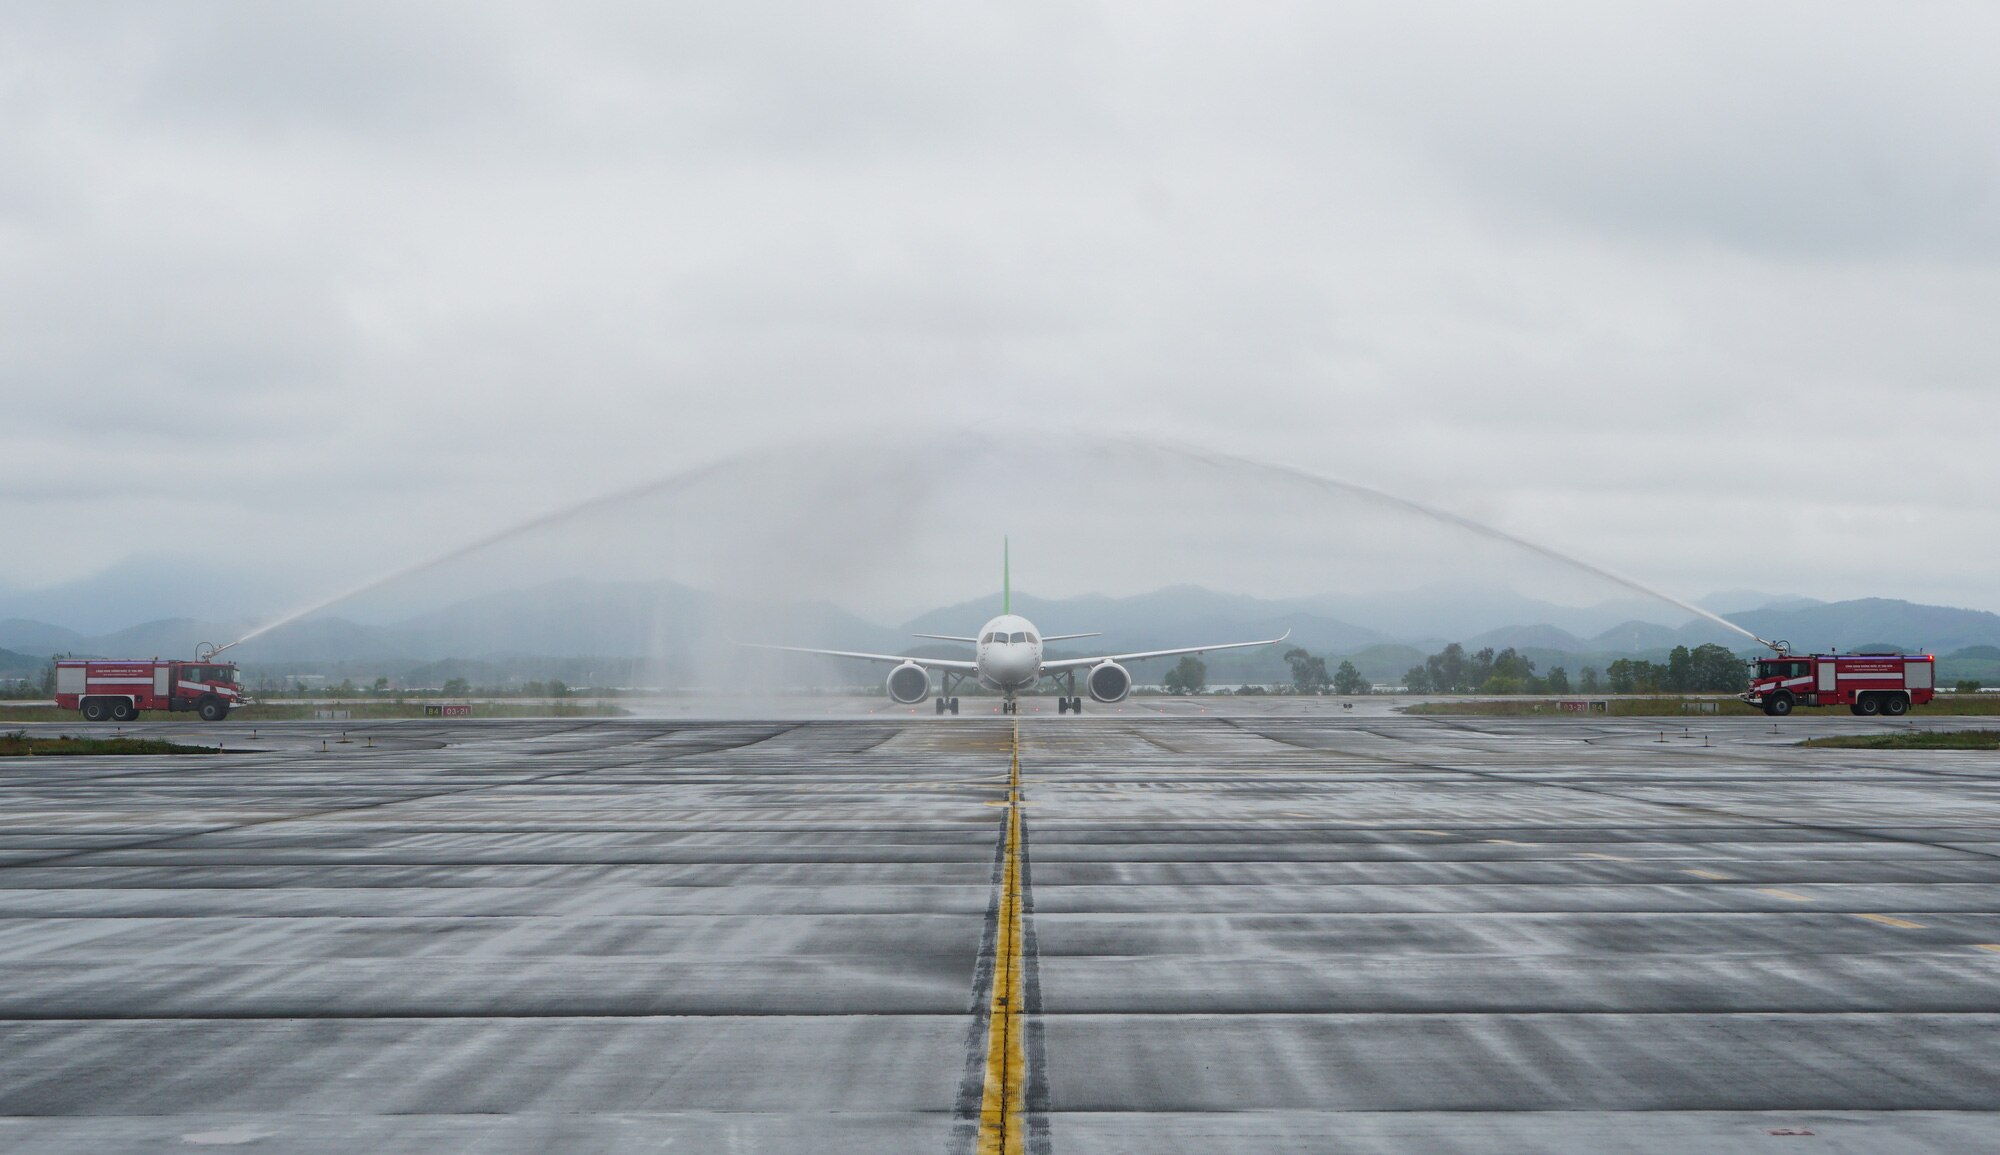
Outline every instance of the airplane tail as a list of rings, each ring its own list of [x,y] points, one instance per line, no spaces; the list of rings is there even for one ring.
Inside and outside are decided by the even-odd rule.
[[[1011,614],[1011,592],[1009,547],[1007,538],[1003,535],[1003,614]]]

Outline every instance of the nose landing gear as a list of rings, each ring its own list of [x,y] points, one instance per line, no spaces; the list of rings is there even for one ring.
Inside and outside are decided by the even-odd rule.
[[[1014,698],[1009,698],[1003,701],[1002,708],[1002,714],[1013,715],[1018,714],[1018,703]]]

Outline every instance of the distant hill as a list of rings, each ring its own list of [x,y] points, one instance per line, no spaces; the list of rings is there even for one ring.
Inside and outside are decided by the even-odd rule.
[[[1096,631],[1104,636],[1089,641],[1092,649],[1122,651],[1164,648],[1202,642],[1223,642],[1275,636],[1291,630],[1287,643],[1318,652],[1345,652],[1392,640],[1381,633],[1315,611],[1299,600],[1277,601],[1226,594],[1190,586],[1177,586],[1131,597],[1115,598],[1098,595],[1054,600],[1017,593],[1012,607],[1049,633]],[[1000,610],[1001,597],[997,594],[931,611],[902,624],[905,632],[969,634]]]
[[[1566,631],[1547,625],[1505,627],[1477,635],[1464,641],[1463,646],[1474,651],[1488,647],[1498,650],[1512,647],[1520,651],[1545,650],[1561,652],[1580,652],[1590,649],[1589,645]]]
[[[1368,647],[1345,656],[1354,663],[1359,671],[1372,682],[1380,684],[1399,684],[1410,667],[1423,663],[1430,651],[1412,645],[1386,644]]]
[[[850,649],[898,648],[907,640],[901,632],[870,623],[824,603],[771,608],[736,602],[670,583],[600,583],[569,581],[474,598],[387,625],[361,624],[335,616],[319,616],[282,626],[231,651],[230,656],[247,666],[295,667],[354,661],[412,663],[527,655],[636,659],[746,641],[772,641]],[[251,629],[251,625],[171,617],[90,637],[44,623],[14,619],[0,622],[0,647],[107,657],[193,656],[201,643],[225,644]]]
[[[2000,648],[1992,645],[1975,645],[1938,657],[1938,677],[1941,685],[1950,686],[1962,681],[1974,681],[1990,687],[2000,686]]]
[[[1830,649],[1856,649],[1871,643],[1885,643],[1909,650],[1942,653],[1979,645],[2000,645],[2000,616],[1986,611],[1926,605],[1893,599],[1867,598],[1792,609],[1764,609],[1726,616],[1763,637],[1789,641],[1795,650],[1821,652]]]
[[[1131,597],[1085,596],[1044,603],[1024,597],[1023,608],[1055,630],[1055,617],[1074,609],[1086,625],[1133,636],[1185,626],[1293,621],[1311,649],[1341,649],[1392,641],[1418,644],[1473,636],[1508,627],[1546,625],[1586,640],[1628,620],[1678,626],[1683,615],[1665,603],[1627,596],[1583,606],[1554,603],[1499,586],[1470,582],[1401,587],[1370,593],[1258,599],[1180,585]],[[286,607],[301,599],[297,588],[267,588],[273,579],[252,579],[203,557],[139,557],[58,586],[34,590],[0,588],[0,641],[24,652],[79,650],[85,642],[112,637],[123,650],[171,649],[187,641],[187,632],[237,635],[260,616],[256,607]],[[396,636],[364,634],[329,624],[317,638],[304,629],[290,632],[291,652],[320,657],[352,652],[430,651],[467,633],[487,637],[510,633],[530,648],[630,649],[636,623],[687,619],[708,614],[693,591],[678,609],[671,583],[568,582],[476,598],[424,615],[415,604],[399,615],[378,599],[354,614],[370,624],[393,623]],[[951,633],[974,628],[997,610],[998,591],[918,617],[958,622]],[[1796,606],[1810,599],[1730,590],[1703,600],[1719,611]],[[480,615],[505,615],[517,609],[550,624],[544,630],[523,616],[498,632]]]
[[[1791,603],[1792,608],[1767,607],[1723,616],[1762,637],[1789,642],[1796,652],[1820,652],[1882,646],[1943,653],[1968,646],[2000,644],[2000,615],[1984,611],[1926,605],[1891,599],[1870,598],[1838,602],[1803,604]],[[1596,651],[1637,654],[1675,646],[1716,642],[1738,650],[1755,643],[1710,621],[1699,618],[1674,629],[1642,621],[1627,622],[1586,641],[1583,648]]]
[[[15,618],[41,623],[61,622],[64,632],[82,636],[112,633],[140,621],[226,614],[231,607],[283,604],[296,592],[270,588],[270,582],[249,579],[241,567],[203,559],[154,556],[128,558],[97,573],[50,588],[32,590],[0,589],[0,619]]]
[[[47,663],[47,659],[0,648],[0,678],[9,679],[16,679],[39,676]]]
[[[278,674],[339,671],[358,678],[379,671],[437,668],[436,663],[484,663],[479,670],[637,671],[647,660],[666,659],[678,678],[738,677],[746,667],[739,641],[773,642],[875,652],[954,656],[966,652],[962,644],[914,640],[911,633],[970,634],[999,609],[998,593],[932,610],[895,627],[869,622],[827,603],[764,607],[665,582],[595,582],[571,580],[476,597],[381,626],[321,615],[274,630],[232,652],[247,668]],[[1407,615],[1444,590],[1382,600],[1346,598],[1262,599],[1179,585],[1130,597],[1091,596],[1053,599],[1017,592],[1014,607],[1051,633],[1099,631],[1103,636],[1051,647],[1061,655],[1131,651],[1272,637],[1291,630],[1286,646],[1207,656],[1213,685],[1286,678],[1282,652],[1293,645],[1330,658],[1350,658],[1374,681],[1391,682],[1453,638],[1472,650],[1516,648],[1540,667],[1601,668],[1620,656],[1659,660],[1674,646],[1716,641],[1742,653],[1756,648],[1746,639],[1705,618],[1672,625],[1611,614],[1632,609],[1631,602],[1608,602],[1587,613],[1507,595],[1486,600],[1477,611],[1438,612],[1438,623],[1474,621],[1497,605],[1551,615],[1462,632]],[[1877,642],[1946,655],[1941,677],[2000,675],[2000,614],[1884,599],[1823,603],[1787,597],[1782,603],[1727,615],[1762,636],[1789,640],[1797,650],[1854,649]],[[0,647],[36,670],[52,651],[111,657],[192,655],[200,642],[225,642],[245,632],[246,623],[171,617],[94,635],[24,617],[0,620]],[[837,679],[874,680],[876,670],[827,664],[809,667]],[[1163,666],[1138,670],[1142,683],[1158,678]],[[1603,624],[1585,633],[1572,627],[1579,622]]]
[[[0,646],[28,653],[48,654],[74,651],[82,644],[83,635],[74,630],[40,621],[18,618],[0,619]]]
[[[1802,596],[1775,594],[1751,590],[1717,591],[1700,599],[1697,604],[1708,610],[1725,616],[1763,609],[1795,609],[1826,604],[1821,600]]]
[[[1676,645],[1687,644],[1682,630],[1641,621],[1628,621],[1605,631],[1576,649],[1626,654],[1638,654],[1658,650],[1669,650]],[[1702,623],[1712,630],[1729,636],[1739,643],[1744,639],[1710,623]]]

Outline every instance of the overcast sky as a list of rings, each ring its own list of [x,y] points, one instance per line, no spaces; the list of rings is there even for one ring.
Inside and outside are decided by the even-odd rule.
[[[244,3],[14,4],[0,18],[0,586],[63,583],[131,559],[199,556],[317,594],[547,509],[769,442],[901,426],[1148,431],[1361,480],[1486,520],[1690,594],[1744,586],[1832,598],[1872,594],[1998,608],[2000,262],[2000,10],[1989,4],[1077,4]],[[1130,589],[1163,584],[1135,564]]]

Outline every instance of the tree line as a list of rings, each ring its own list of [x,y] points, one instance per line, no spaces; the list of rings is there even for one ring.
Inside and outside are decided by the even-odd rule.
[[[1405,684],[1411,693],[1552,694],[1609,692],[1619,694],[1677,693],[1738,693],[1747,686],[1747,665],[1726,647],[1711,642],[1694,647],[1675,646],[1664,663],[1630,659],[1613,660],[1602,673],[1591,667],[1582,668],[1573,684],[1566,667],[1553,665],[1545,674],[1537,674],[1535,663],[1511,647],[1496,651],[1490,646],[1470,653],[1460,643],[1451,643],[1405,674]]]
[[[1351,661],[1342,660],[1330,675],[1325,658],[1313,655],[1302,648],[1295,647],[1282,655],[1292,671],[1294,691],[1301,694],[1324,694],[1329,692],[1342,695],[1364,694],[1371,691],[1372,685]]]
[[[1609,664],[1606,670],[1607,683],[1612,693],[1639,694],[1667,692],[1740,693],[1748,686],[1748,665],[1723,645],[1708,643],[1690,649],[1684,646],[1675,647],[1664,664],[1641,660],[1620,659]]]
[[[1291,669],[1293,691],[1302,694],[1365,694],[1371,692],[1373,686],[1351,661],[1342,660],[1330,673],[1325,658],[1313,655],[1302,648],[1294,647],[1282,656]],[[1197,656],[1183,656],[1162,678],[1163,689],[1172,694],[1200,694],[1206,687],[1206,665]],[[1241,692],[1252,692],[1247,685]]]
[[[1724,645],[1675,646],[1664,662],[1620,658],[1601,671],[1592,667],[1581,668],[1574,679],[1563,665],[1539,673],[1536,663],[1512,647],[1469,651],[1461,643],[1451,643],[1405,673],[1407,691],[1422,694],[1475,693],[1487,695],[1597,693],[1632,694],[1681,693],[1740,693],[1748,684],[1747,665]],[[1366,694],[1373,687],[1351,661],[1343,660],[1331,671],[1325,658],[1296,647],[1282,655],[1292,673],[1291,691],[1302,694]],[[1165,690],[1175,694],[1200,694],[1206,687],[1206,666],[1198,657],[1186,656],[1162,678]]]

